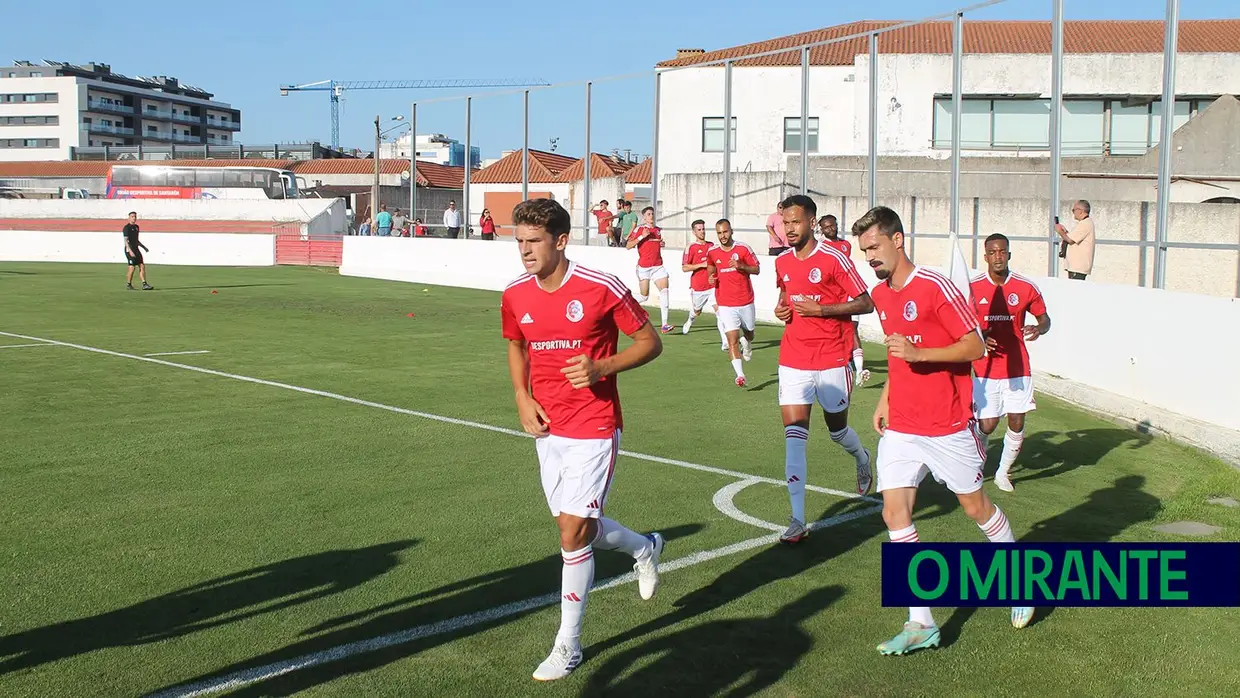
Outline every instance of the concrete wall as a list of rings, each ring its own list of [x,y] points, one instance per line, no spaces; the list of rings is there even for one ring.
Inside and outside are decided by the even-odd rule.
[[[0,199],[0,218],[51,218],[66,219],[79,218],[124,220],[130,211],[137,211],[141,219],[188,220],[248,220],[282,222],[292,221],[309,222],[325,214],[335,215],[333,210],[339,207],[339,224],[343,227],[344,208],[341,199],[314,199],[288,200],[175,200],[171,199],[111,200],[64,200]]]
[[[1047,300],[1054,327],[1050,333],[1029,346],[1040,390],[1052,389],[1083,406],[1137,422],[1231,457],[1240,452],[1240,410],[1235,409],[1233,392],[1219,387],[1240,385],[1240,362],[1213,362],[1208,370],[1184,370],[1184,338],[1208,326],[1223,347],[1240,343],[1240,301],[1124,286],[1035,278]],[[508,241],[423,240],[411,246],[407,241],[378,238],[346,238],[341,275],[500,291],[523,271],[515,245]],[[568,254],[578,263],[613,274],[635,290],[634,255],[631,251],[574,245]],[[761,274],[754,280],[758,320],[773,323],[777,292],[770,272],[773,259],[759,254]],[[664,253],[676,323],[689,306],[688,279],[675,262],[680,250],[667,249]],[[872,341],[882,335],[876,315],[872,313],[862,318],[863,334]],[[871,287],[877,282],[868,266],[861,264],[857,269]]]
[[[1089,282],[1152,286],[1154,249],[1147,245],[1144,268],[1140,246],[1121,244],[1153,240],[1156,223],[1155,202],[1090,200],[1099,242],[1095,256],[1095,268]],[[981,264],[981,240],[993,233],[1022,237],[1043,236],[1047,229],[1048,201],[1036,198],[975,198],[966,194],[960,201],[960,236],[979,235],[979,241],[962,239],[962,249],[968,261]],[[688,242],[690,221],[703,217],[710,229],[722,212],[722,178],[717,174],[684,174],[662,177],[660,223],[670,246],[682,247]],[[1240,295],[1240,252],[1233,250],[1170,248],[1167,253],[1166,289],[1230,298]],[[765,221],[781,195],[799,191],[782,172],[754,172],[734,175],[731,219],[740,239],[759,249],[766,249]],[[946,239],[922,238],[916,234],[947,235],[950,221],[950,199],[944,197],[886,194],[879,201],[896,209],[913,237],[911,256],[920,263],[938,264],[947,259]],[[1171,243],[1211,243],[1240,244],[1240,205],[1172,203],[1168,225]],[[821,185],[811,177],[811,194],[817,202],[820,216],[829,213],[839,216],[845,229],[868,209],[867,197]],[[1025,275],[1045,275],[1047,270],[1047,244],[1043,242],[1012,241],[1013,267]],[[1070,221],[1073,198],[1065,198],[1058,211],[1062,221]],[[912,187],[915,175],[902,175]]]
[[[232,266],[271,266],[275,264],[274,235],[258,234],[205,234],[152,232],[143,235],[143,242],[151,251],[144,253],[144,260],[151,265]],[[0,261],[27,262],[75,262],[125,264],[123,241],[117,232],[81,232],[17,231],[0,230]]]

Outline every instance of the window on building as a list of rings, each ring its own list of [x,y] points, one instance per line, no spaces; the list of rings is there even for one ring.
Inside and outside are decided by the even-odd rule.
[[[992,147],[992,134],[991,99],[969,99],[962,100],[962,114],[960,135],[961,149],[988,149]],[[934,148],[950,148],[952,133],[952,106],[950,98],[940,98],[935,101],[933,140]]]
[[[1161,98],[1151,103],[1150,134],[1149,142],[1151,147],[1158,145],[1161,138],[1162,108],[1163,109]],[[1190,100],[1176,100],[1174,107],[1173,130],[1178,129],[1190,120],[1193,104]]]
[[[702,152],[723,152],[725,138],[723,117],[703,117],[702,122]],[[737,117],[731,117],[730,149],[733,153],[737,151]]]
[[[1061,120],[1061,147],[1063,156],[1077,156],[1100,155],[1104,153],[1105,141],[1105,102],[1101,100],[1065,100]]]
[[[27,94],[23,96],[23,101],[28,102],[34,102],[39,101],[39,95],[33,94]]]
[[[35,78],[39,78],[43,77],[43,73],[40,71],[31,71],[29,78],[30,77]]]
[[[1029,149],[1044,150],[1049,148],[1049,130],[1050,100],[994,100],[992,104],[992,143],[995,148],[1022,150]]]
[[[785,152],[801,152],[801,128],[802,122],[801,117],[784,117],[784,133],[783,140]],[[808,152],[818,152],[819,121],[818,117],[808,117]]]

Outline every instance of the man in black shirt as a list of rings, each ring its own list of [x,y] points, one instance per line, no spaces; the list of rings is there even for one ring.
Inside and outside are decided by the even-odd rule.
[[[142,251],[150,251],[146,246],[139,242],[139,229],[136,212],[129,212],[129,222],[122,228],[125,241],[125,253],[128,265],[127,276],[127,290],[133,290],[132,281],[135,267],[138,268],[143,290],[153,290],[152,286],[147,282]]]

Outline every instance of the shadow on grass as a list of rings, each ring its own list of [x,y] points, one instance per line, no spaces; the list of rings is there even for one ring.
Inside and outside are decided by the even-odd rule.
[[[1137,475],[1128,475],[1115,480],[1112,486],[1094,491],[1087,500],[1070,509],[1033,524],[1029,532],[1018,541],[1022,542],[1109,542],[1132,526],[1155,519],[1162,507],[1158,498],[1144,491],[1145,477]],[[944,645],[950,645],[958,638],[963,627],[976,612],[976,608],[957,608],[951,617],[940,629]],[[1038,608],[1031,626],[1046,621],[1055,608]]]
[[[1149,444],[1155,437],[1134,430],[1117,428],[1097,428],[1057,432],[1043,431],[1027,435],[1013,471],[1016,476],[1011,479],[1014,484],[1025,483],[1066,474],[1080,467],[1095,465],[1104,457],[1116,449],[1136,450]],[[1001,453],[1002,445],[1001,438],[997,446]]]
[[[613,657],[592,674],[582,696],[694,695],[705,696],[718,695],[728,689],[726,695],[737,698],[756,694],[774,685],[812,649],[814,641],[802,624],[845,595],[844,587],[836,585],[815,589],[767,617],[719,620],[698,625],[653,639]],[[627,669],[647,658],[654,659],[630,675],[618,679]]]
[[[0,637],[0,675],[111,647],[133,646],[182,636],[206,629],[239,621],[313,601],[358,586],[387,572],[399,564],[399,552],[415,545],[417,540],[407,540],[352,550],[339,550],[313,554],[243,571],[170,593],[118,610]]]
[[[158,692],[159,695],[182,695],[201,687],[235,680],[243,684],[228,695],[232,696],[289,696],[349,675],[371,671],[441,645],[502,625],[558,603],[559,591],[547,594],[547,588],[557,588],[562,569],[562,556],[558,553],[526,564],[456,582],[336,619],[302,632],[306,639]],[[628,572],[633,563],[626,554],[596,554],[596,581]],[[545,637],[523,649],[529,654],[531,670],[545,655],[556,629],[548,626]],[[668,541],[685,537],[702,530],[700,524],[690,524],[661,531]]]

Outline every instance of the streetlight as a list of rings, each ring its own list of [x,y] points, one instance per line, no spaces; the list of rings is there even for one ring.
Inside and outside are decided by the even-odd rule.
[[[374,180],[371,203],[371,216],[377,215],[379,209],[380,191],[380,148],[383,131],[381,131],[381,117],[376,115],[374,122],[375,128],[374,171]],[[397,115],[388,121],[403,121],[403,115]]]

